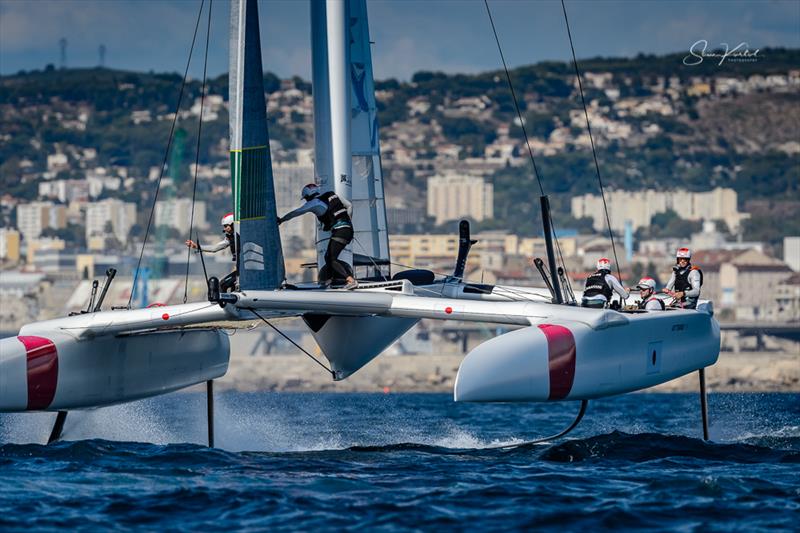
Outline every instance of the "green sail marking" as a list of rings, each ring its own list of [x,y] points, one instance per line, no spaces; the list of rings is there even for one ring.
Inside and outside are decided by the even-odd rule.
[[[237,220],[262,218],[266,216],[266,210],[268,189],[265,175],[271,167],[270,154],[267,146],[257,147],[231,151],[232,188],[234,192],[234,213]]]

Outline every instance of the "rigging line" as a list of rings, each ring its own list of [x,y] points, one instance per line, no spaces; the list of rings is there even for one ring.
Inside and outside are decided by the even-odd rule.
[[[208,278],[206,266],[204,260],[203,251],[201,246],[199,242],[199,232],[196,232],[196,237],[198,246],[198,250],[206,284],[207,287],[208,285],[209,278]]]
[[[360,242],[355,235],[355,231],[353,239],[363,251],[365,256],[367,256],[370,261],[375,269],[375,272],[379,274],[379,276],[383,278],[384,281],[390,281],[383,273],[380,268],[374,260],[374,259],[371,255]],[[355,279],[355,266],[353,266],[353,273]]]
[[[577,61],[569,22],[564,0],[561,0],[561,3],[570,44],[575,73],[577,80],[582,103],[595,166],[597,178],[598,180],[607,224],[616,266],[620,282],[622,280],[620,268],[616,250],[613,232],[611,226],[610,218],[604,192],[604,188],[598,161],[595,145],[588,115],[587,106],[582,85],[582,81]]]
[[[320,366],[330,373],[334,380],[336,376],[335,372],[303,348],[266,319],[253,308],[246,308],[250,311],[279,334],[318,364]]]
[[[163,161],[160,169],[160,173],[157,182],[152,205],[135,273],[127,307],[130,310],[132,301],[135,291],[144,252],[152,223],[159,191],[170,150],[174,136],[174,132],[183,98],[194,47],[205,0],[201,0],[201,4],[199,10],[185,70],[182,81],[176,108],[169,134]]]
[[[488,0],[484,0],[484,2],[501,59],[512,98],[524,137],[529,154],[533,167],[535,176],[542,196],[545,195],[537,165],[534,157],[525,125],[520,109],[514,88],[511,80],[509,71],[499,39],[491,12],[488,4]]]
[[[539,171],[533,154],[528,135],[510,75],[496,28],[489,6],[488,0],[484,0],[484,2],[503,66],[507,81],[518,118],[524,137],[530,160],[531,160],[537,182],[540,190],[541,196],[545,196]],[[551,212],[550,217],[550,230],[557,245],[560,249],[560,246],[556,232],[554,218]],[[566,265],[561,257],[562,267],[566,270]]]
[[[213,5],[213,0],[210,0],[208,13],[206,43],[204,56],[203,79],[201,90],[201,99],[200,112],[198,120],[198,127],[194,176],[192,195],[192,204],[190,217],[189,240],[191,240],[191,236],[195,211],[196,194],[200,152],[204,104],[206,90],[207,76],[207,65],[210,35],[211,17]],[[187,248],[186,270],[183,303],[187,303],[188,289],[188,281],[191,253],[191,248]],[[204,271],[205,274],[205,265],[203,265]]]

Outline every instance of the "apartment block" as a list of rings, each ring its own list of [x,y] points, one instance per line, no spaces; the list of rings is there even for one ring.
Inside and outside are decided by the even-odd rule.
[[[468,217],[478,221],[493,218],[493,184],[487,182],[481,177],[449,173],[430,177],[427,183],[427,211],[428,215],[435,217],[437,224]]]
[[[194,206],[194,213],[192,213],[192,200],[187,198],[173,199],[157,201],[154,216],[156,227],[165,226],[176,229],[182,235],[188,236],[190,224],[192,224],[192,231],[194,235],[194,230],[203,230],[209,227],[207,218],[206,205],[205,201],[195,201]]]
[[[66,227],[66,207],[52,202],[33,202],[28,204],[19,204],[17,207],[17,227],[26,240],[37,239],[45,228],[60,229]]]
[[[136,204],[126,202],[116,199],[107,199],[87,205],[85,228],[87,243],[93,235],[104,235],[109,224],[111,231],[121,243],[127,240],[130,229],[136,222]]]
[[[636,191],[611,191],[606,193],[606,200],[612,229],[623,233],[626,220],[630,220],[634,230],[649,226],[654,215],[671,210],[675,211],[680,217],[689,220],[724,220],[732,232],[737,232],[742,221],[750,216],[737,210],[737,192],[729,188],[717,188],[704,192],[691,192],[683,190],[665,191],[648,190]],[[593,219],[593,226],[596,231],[602,231],[607,227],[602,197],[598,195],[587,194],[571,198],[571,213],[575,218],[589,217]]]

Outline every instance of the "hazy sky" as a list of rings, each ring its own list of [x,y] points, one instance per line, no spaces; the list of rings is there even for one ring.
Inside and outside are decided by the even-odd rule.
[[[200,0],[0,0],[0,73],[7,74],[59,64],[59,39],[67,38],[67,66],[84,67],[99,65],[98,46],[105,45],[107,67],[144,71],[183,71]],[[640,53],[685,52],[694,42],[705,38],[711,47],[746,42],[751,49],[778,46],[800,48],[800,0],[566,0],[578,57],[631,56]],[[482,0],[368,0],[375,77],[408,79],[415,71],[476,72],[501,67]],[[569,47],[559,0],[489,0],[510,67],[548,59],[568,59]],[[294,75],[310,78],[309,7],[308,0],[259,0],[264,67],[283,77]],[[225,0],[214,0],[208,72],[213,76],[227,71],[227,34],[229,3]],[[194,76],[202,74],[202,54],[197,54],[191,71]]]

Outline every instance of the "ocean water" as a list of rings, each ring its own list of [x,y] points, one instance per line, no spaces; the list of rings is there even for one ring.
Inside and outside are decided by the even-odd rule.
[[[694,394],[633,394],[591,402],[584,421],[567,438],[544,444],[494,450],[497,445],[518,443],[556,432],[572,420],[578,403],[532,404],[455,404],[448,394],[329,394],[217,393],[217,449],[205,448],[205,396],[187,392],[115,407],[70,414],[62,442],[44,447],[55,414],[0,415],[0,531],[131,529],[148,531],[275,530],[556,530],[643,529],[717,531],[799,530],[800,518],[800,394],[711,394],[709,400],[712,443],[702,442],[698,397]]]

